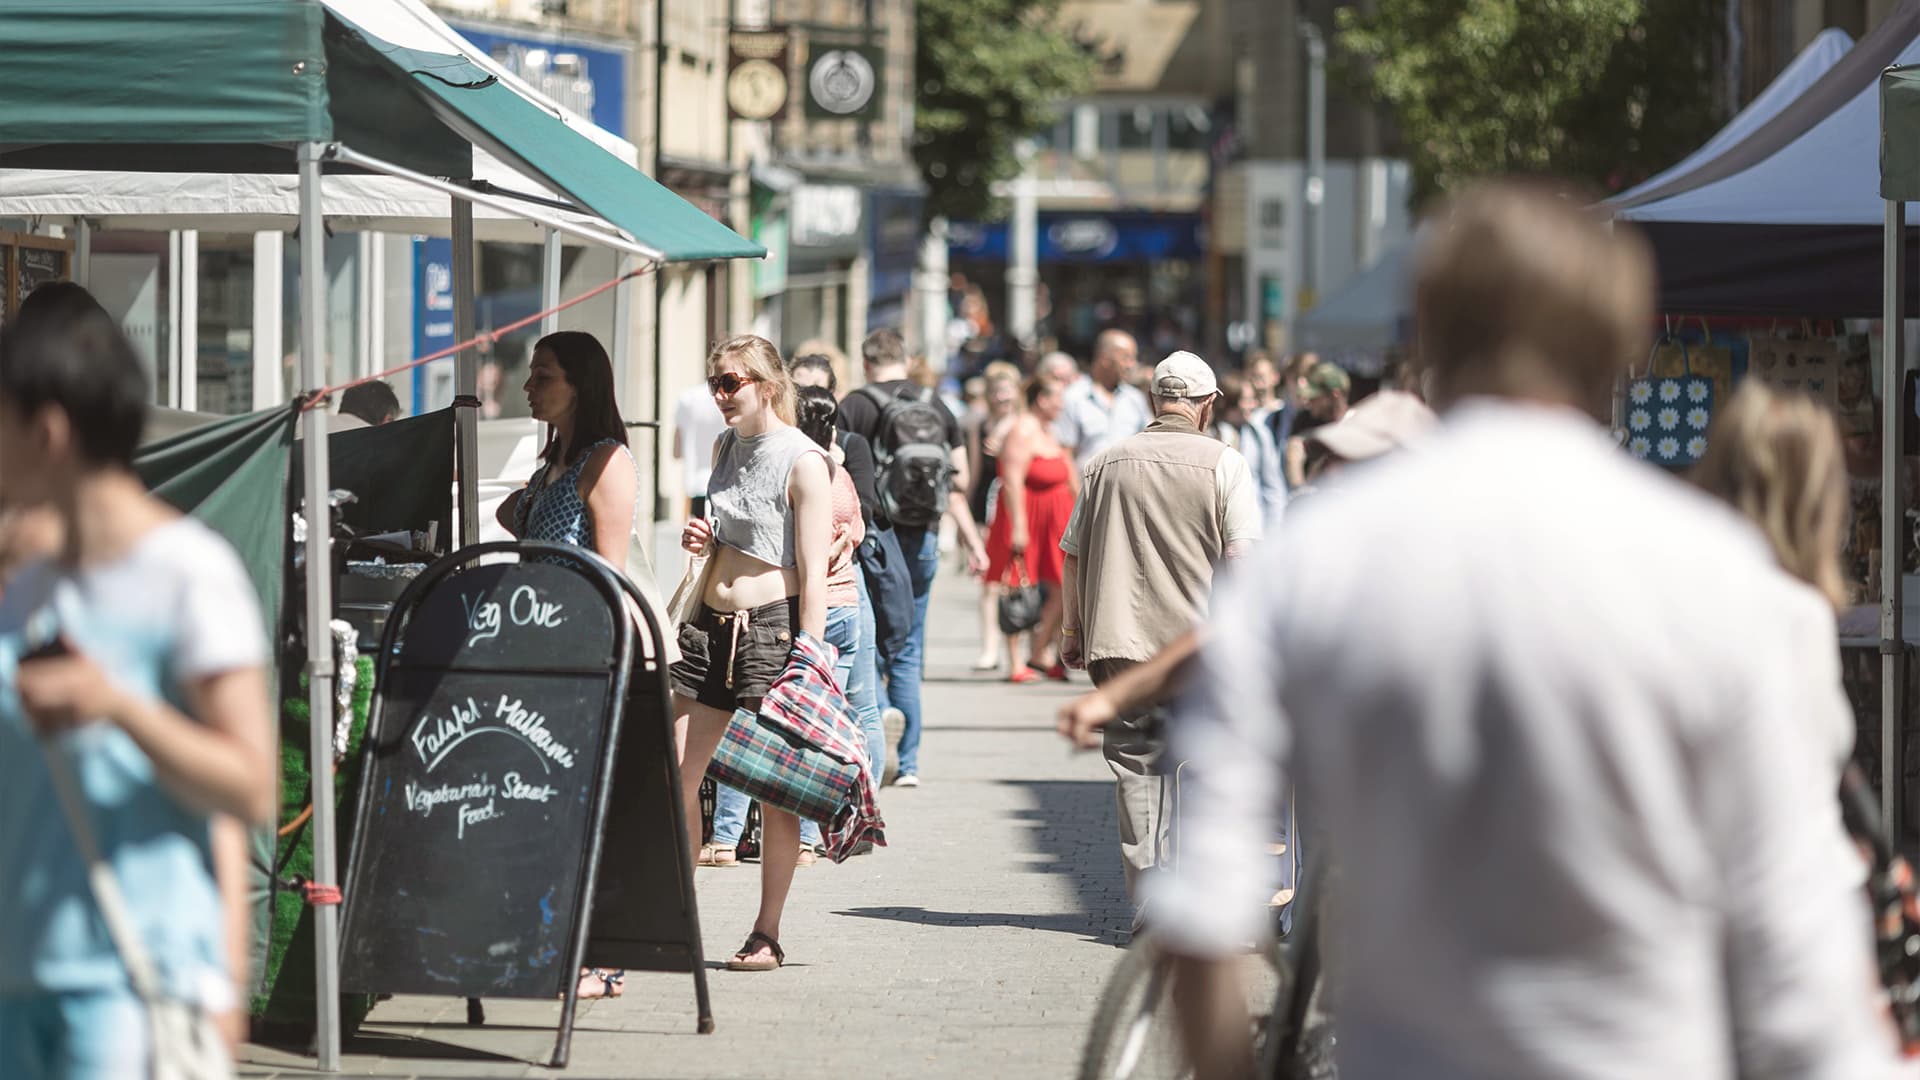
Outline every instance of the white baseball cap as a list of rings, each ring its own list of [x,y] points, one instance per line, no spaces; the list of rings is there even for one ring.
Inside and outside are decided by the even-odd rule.
[[[1153,396],[1163,399],[1203,399],[1218,393],[1218,384],[1212,367],[1202,358],[1191,352],[1182,350],[1173,353],[1156,365],[1152,386]]]

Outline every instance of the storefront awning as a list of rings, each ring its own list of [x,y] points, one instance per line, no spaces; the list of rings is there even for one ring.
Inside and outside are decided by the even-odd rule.
[[[761,256],[763,250],[692,206],[462,55],[394,44],[342,13],[380,12],[381,6],[361,0],[177,0],[162,4],[129,0],[9,0],[0,10],[0,166],[16,168],[272,173],[292,172],[300,142],[331,142],[429,176],[468,179],[478,147],[671,261]]]

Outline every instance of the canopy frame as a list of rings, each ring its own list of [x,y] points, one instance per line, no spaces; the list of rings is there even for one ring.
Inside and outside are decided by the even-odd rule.
[[[461,546],[478,541],[478,349],[474,335],[475,203],[531,221],[549,230],[549,268],[561,232],[651,262],[763,256],[764,251],[635,170],[632,159],[585,134],[564,110],[473,60],[450,30],[425,50],[385,39],[355,20],[389,9],[335,0],[186,0],[158,7],[128,0],[31,0],[9,7],[0,39],[0,88],[20,110],[0,109],[0,163],[26,168],[171,171],[189,160],[202,171],[295,173],[300,234],[298,371],[304,400],[302,463],[308,543],[305,608],[315,884],[339,883],[332,755],[337,673],[330,629],[333,605],[327,411],[315,397],[328,388],[324,185],[325,177],[375,171],[450,196],[456,339],[456,459]],[[339,907],[322,894],[313,896],[317,1065],[330,1073],[340,1069]],[[43,92],[69,74],[68,56],[102,47],[102,26],[112,26],[136,63],[118,79],[65,82],[79,97]],[[516,175],[551,187],[571,204],[509,200],[510,191],[470,182],[475,149],[492,154]],[[194,64],[223,70],[216,93],[178,73]],[[82,217],[79,260],[88,261],[91,238]],[[410,0],[405,9],[421,21],[438,19]],[[605,228],[566,219],[573,207]]]
[[[1902,302],[1906,291],[1905,203],[1895,198],[1885,201],[1883,291],[1882,406],[1884,415],[1882,448],[1881,597],[1880,603],[1882,824],[1887,836],[1897,838],[1906,796],[1904,789],[1906,668],[1907,656],[1904,628],[1904,583],[1905,515],[1902,459],[1908,402],[1904,400],[1905,322]]]

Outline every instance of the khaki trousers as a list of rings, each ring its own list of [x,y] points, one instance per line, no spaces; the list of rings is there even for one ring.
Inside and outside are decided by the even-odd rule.
[[[1140,877],[1155,868],[1166,856],[1170,831],[1169,792],[1166,779],[1157,771],[1163,748],[1157,736],[1148,731],[1158,711],[1151,709],[1121,715],[1103,730],[1103,754],[1115,776],[1120,850],[1129,896],[1137,900]],[[1093,660],[1087,668],[1096,687],[1109,682],[1136,662],[1121,660]]]

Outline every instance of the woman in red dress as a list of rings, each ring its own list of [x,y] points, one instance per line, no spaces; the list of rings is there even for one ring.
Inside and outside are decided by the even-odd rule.
[[[1058,656],[1063,558],[1059,545],[1076,501],[1080,478],[1070,453],[1055,439],[1054,424],[1063,409],[1064,386],[1038,375],[1025,386],[1027,409],[1008,433],[999,456],[1000,500],[989,534],[987,580],[1013,586],[1031,581],[1042,585],[1046,595],[1040,624],[1029,634],[1008,639],[1013,683],[1033,682],[1045,676],[1064,681],[1068,675]],[[1020,637],[1029,637],[1025,662],[1021,662]]]

